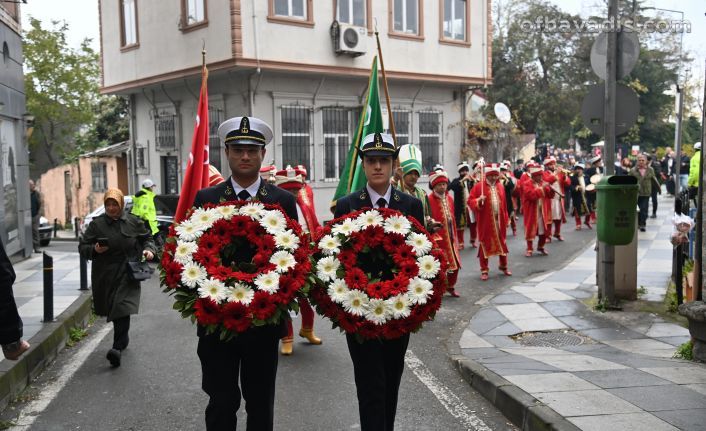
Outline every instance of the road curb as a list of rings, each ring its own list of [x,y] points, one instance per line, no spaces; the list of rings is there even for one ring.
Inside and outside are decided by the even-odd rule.
[[[579,431],[577,427],[553,410],[529,394],[479,363],[461,355],[451,355],[450,358],[462,376],[470,385],[487,399],[507,418],[524,431]]]
[[[64,347],[71,328],[78,326],[85,327],[91,314],[92,304],[90,290],[82,293],[64,312],[60,314],[54,322],[44,325],[42,329],[29,340],[31,347],[29,351],[22,355],[18,361],[11,361],[5,360],[0,363],[0,410],[2,410],[42,372],[57,356]]]

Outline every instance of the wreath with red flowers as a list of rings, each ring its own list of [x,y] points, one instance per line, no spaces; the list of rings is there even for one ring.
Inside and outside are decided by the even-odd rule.
[[[355,334],[360,339],[393,339],[419,330],[424,322],[432,319],[439,308],[445,287],[447,263],[442,251],[437,247],[425,229],[413,218],[391,209],[369,209],[355,212],[334,220],[324,228],[316,242],[313,254],[313,271],[316,282],[311,286],[310,298],[316,306],[319,313],[332,320],[333,324],[346,333]]]
[[[218,204],[209,204],[193,210],[183,222],[173,225],[167,238],[160,266],[161,282],[165,292],[174,295],[175,301],[173,308],[186,317],[206,328],[207,334],[218,332],[223,339],[242,333],[251,327],[278,323],[287,316],[289,310],[298,310],[296,296],[306,294],[311,266],[309,244],[299,224],[288,217],[279,206],[256,202],[228,201]]]

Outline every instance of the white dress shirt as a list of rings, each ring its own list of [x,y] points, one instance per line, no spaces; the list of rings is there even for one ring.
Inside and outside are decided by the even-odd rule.
[[[241,187],[231,176],[230,180],[236,196],[242,191],[245,190],[250,194],[250,200],[256,196],[259,190],[262,179],[260,177],[252,184],[246,188]]]
[[[373,208],[378,209],[378,205],[377,202],[381,197],[385,199],[386,203],[386,207],[389,207],[390,203],[391,193],[392,187],[388,186],[387,192],[383,195],[380,195],[371,188],[369,184],[366,184],[366,188],[368,193],[370,197]]]

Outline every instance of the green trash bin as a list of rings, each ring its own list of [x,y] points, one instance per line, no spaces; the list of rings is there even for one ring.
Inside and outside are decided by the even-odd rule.
[[[604,176],[596,185],[597,195],[597,234],[598,240],[611,245],[628,245],[635,235],[636,223],[638,189],[637,178],[627,175],[621,176]]]

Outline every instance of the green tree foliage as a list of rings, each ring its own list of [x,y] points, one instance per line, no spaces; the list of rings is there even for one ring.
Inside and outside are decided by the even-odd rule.
[[[71,152],[67,153],[67,160],[74,160],[81,154],[99,148],[118,143],[123,142],[129,139],[128,99],[117,96],[102,96],[99,100],[94,109],[95,119],[86,132],[77,135],[75,141],[76,144]]]
[[[77,135],[93,123],[95,116],[95,107],[99,99],[99,56],[89,45],[89,39],[84,40],[78,49],[71,49],[66,42],[67,23],[53,21],[51,29],[43,28],[39,20],[30,17],[30,25],[24,36],[23,48],[25,60],[25,86],[27,102],[27,109],[35,118],[35,129],[29,143],[33,161],[37,152],[41,153],[48,162],[47,168],[58,166],[75,151]]]

